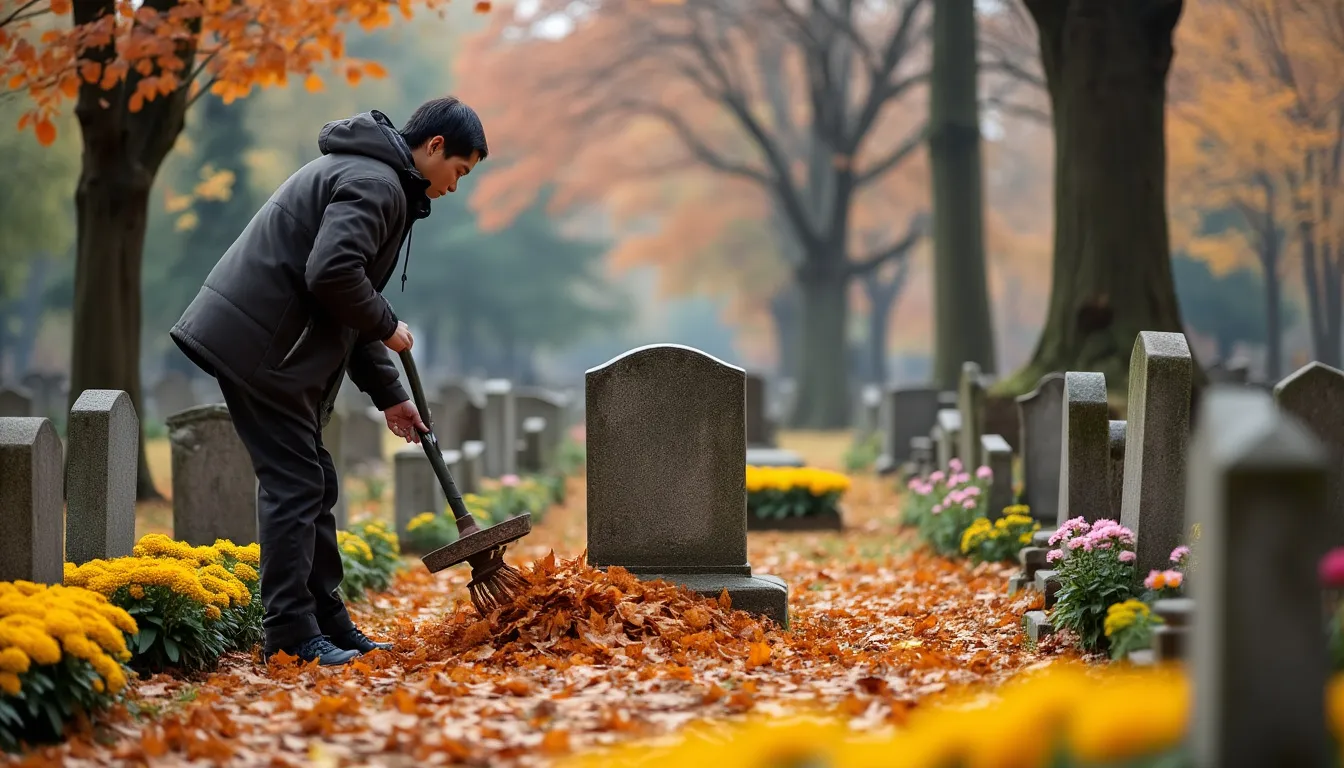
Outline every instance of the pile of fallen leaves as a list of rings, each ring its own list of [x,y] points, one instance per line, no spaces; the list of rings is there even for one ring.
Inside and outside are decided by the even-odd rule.
[[[483,619],[469,609],[461,609],[419,632],[426,662],[509,654],[544,654],[568,664],[608,663],[616,655],[655,662],[672,661],[683,664],[692,656],[715,657],[725,660],[749,657],[753,643],[764,642],[765,630],[760,622],[744,611],[733,611],[726,591],[716,599],[703,597],[688,589],[663,581],[640,581],[623,568],[613,567],[604,572],[584,563],[584,557],[558,561],[553,552],[522,572],[529,586],[512,601]]]

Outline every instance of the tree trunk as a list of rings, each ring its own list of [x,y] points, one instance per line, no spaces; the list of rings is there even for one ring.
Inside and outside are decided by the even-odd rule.
[[[1299,238],[1304,285],[1307,296],[1308,324],[1311,332],[1314,358],[1322,363],[1339,368],[1341,359],[1340,328],[1340,281],[1341,277],[1339,268],[1317,243],[1314,224],[1308,220],[1299,223]]]
[[[798,288],[795,284],[789,283],[782,287],[770,300],[769,311],[776,337],[778,365],[780,376],[797,380],[798,372],[797,360],[800,343],[798,318],[799,306]]]
[[[1279,254],[1279,242],[1276,229],[1270,235],[1262,255],[1262,263],[1265,293],[1266,319],[1266,377],[1271,381],[1277,382],[1282,376],[1281,279],[1278,272]]]
[[[870,293],[870,310],[867,339],[867,353],[871,375],[870,383],[883,387],[889,377],[887,362],[887,352],[889,336],[888,330],[890,313],[895,303],[893,295],[885,295],[874,298]]]
[[[944,389],[956,388],[963,362],[976,361],[985,373],[994,373],[996,365],[983,242],[983,192],[977,85],[977,45],[974,0],[938,0],[933,5],[933,62],[930,99],[930,126],[929,145],[933,193],[935,341],[934,350],[934,385]]]
[[[846,339],[848,320],[848,291],[849,280],[844,263],[800,268],[797,280],[801,301],[800,351],[798,373],[798,400],[795,412],[794,425],[805,429],[840,429],[850,424],[848,381],[848,345]]]
[[[18,305],[20,313],[20,327],[13,351],[14,373],[20,376],[31,367],[31,359],[36,346],[37,336],[40,330],[46,302],[45,289],[50,260],[46,255],[40,254],[30,258],[26,292],[23,302]]]
[[[1047,372],[1072,370],[1104,373],[1112,391],[1126,389],[1132,347],[1139,331],[1183,331],[1171,269],[1165,193],[1165,83],[1172,56],[1172,35],[1181,12],[1182,2],[1080,2],[1068,0],[1026,0],[1039,30],[1042,61],[1051,100],[1055,142],[1055,222],[1052,289],[1044,329],[1030,362],[1001,385],[1005,392],[1027,391]],[[1203,386],[1203,372],[1196,368],[1196,386]]]

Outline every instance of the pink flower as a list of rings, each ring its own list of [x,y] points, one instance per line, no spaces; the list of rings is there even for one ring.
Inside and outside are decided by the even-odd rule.
[[[993,476],[993,471],[989,466],[983,465],[977,469],[975,475],[977,479],[984,480],[992,480]]]
[[[963,469],[963,464],[958,458],[954,457],[949,460],[948,469],[954,473],[958,473]]]
[[[1164,578],[1162,572],[1157,570],[1151,570],[1148,576],[1145,578],[1144,583],[1145,588],[1150,589],[1156,589],[1160,588],[1159,585],[1164,583]]]
[[[1120,552],[1118,556],[1119,561],[1123,563],[1128,563],[1133,562],[1136,558],[1135,552],[1126,550]]]
[[[950,503],[955,504],[959,504],[967,497],[963,490],[955,490],[948,494],[946,500]]]
[[[920,478],[916,477],[915,478],[911,478],[907,485],[907,488],[912,491],[916,491],[916,490],[921,484]]]
[[[1188,546],[1181,545],[1175,548],[1170,555],[1170,561],[1173,563],[1180,563],[1183,558],[1189,556],[1190,550]]]
[[[1329,552],[1319,561],[1318,576],[1321,586],[1334,589],[1344,588],[1344,547],[1336,547]]]
[[[1077,535],[1087,533],[1091,527],[1082,517],[1076,517],[1068,520],[1058,528],[1058,529],[1049,539],[1049,543],[1053,545],[1063,541],[1069,540]]]
[[[1090,550],[1090,543],[1083,537],[1077,537],[1067,540],[1065,545],[1068,549],[1073,550],[1085,547]]]
[[[972,510],[976,508],[976,501],[973,499],[966,499],[962,504],[963,508],[968,510]]]
[[[941,470],[932,472],[928,478],[931,483],[938,483],[943,481],[946,476]]]
[[[1064,558],[1065,554],[1063,550],[1059,549],[1053,549],[1048,552],[1046,557],[1047,563],[1054,563]]]
[[[964,489],[963,493],[967,496],[972,497],[979,496],[982,492],[980,487],[976,486],[969,486]]]
[[[513,487],[519,485],[520,479],[518,475],[514,474],[506,474],[501,477],[500,480],[501,485],[508,487]]]
[[[961,485],[970,482],[970,474],[962,472],[952,478],[951,482],[956,485]]]
[[[931,510],[931,514],[936,515],[940,514],[943,511],[944,507],[942,503],[937,503],[939,504],[935,504]]]

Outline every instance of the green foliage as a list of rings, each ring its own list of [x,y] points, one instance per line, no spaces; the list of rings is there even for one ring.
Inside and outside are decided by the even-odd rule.
[[[927,480],[914,477],[907,486],[910,492],[902,506],[902,523],[917,528],[921,539],[940,555],[957,556],[961,554],[963,536],[977,518],[984,517],[988,486],[988,479],[975,478],[962,470],[961,463],[955,460],[948,471],[934,471]]]
[[[992,522],[987,517],[979,517],[963,532],[960,545],[961,553],[976,562],[1015,562],[1021,549],[1031,543],[1032,536],[1041,526],[1028,514],[1029,510],[1025,505],[1016,505],[1005,508],[1002,516]]]
[[[480,493],[464,495],[463,500],[468,509],[484,524],[493,525],[525,513],[531,514],[534,523],[540,522],[548,508],[553,503],[555,491],[552,485],[543,482],[537,477],[520,478],[516,476],[507,476],[497,481],[489,481]],[[450,510],[445,513],[451,515]]]
[[[1110,655],[1113,660],[1125,659],[1131,652],[1151,647],[1154,627],[1164,623],[1161,618],[1153,614],[1148,604],[1140,600],[1131,599],[1109,606],[1105,623],[1105,634],[1108,640]]]
[[[869,472],[873,469],[876,462],[881,453],[881,444],[882,438],[880,432],[875,431],[868,434],[864,439],[855,441],[852,445],[847,448],[843,457],[843,464],[846,472],[851,473]]]
[[[398,539],[381,520],[365,519],[352,524],[350,531],[337,531],[344,576],[340,588],[344,600],[359,602],[367,599],[369,591],[380,592],[387,590],[402,563]]]
[[[1173,275],[1183,318],[1192,327],[1215,338],[1222,355],[1228,355],[1235,343],[1263,344],[1266,340],[1266,303],[1263,277],[1256,271],[1243,267],[1220,276],[1214,275],[1206,262],[1177,254],[1172,261]],[[1287,328],[1296,323],[1301,313],[1297,305],[1284,297],[1281,306],[1281,328]]]
[[[207,607],[194,599],[167,586],[147,586],[143,588],[144,598],[137,600],[130,595],[131,587],[120,587],[110,601],[122,607],[136,620],[139,631],[128,640],[128,647],[134,655],[131,662],[131,668],[151,673],[174,670],[189,674],[210,670],[216,666],[221,655],[229,649],[231,644],[226,632],[237,628],[206,617]]]
[[[571,476],[580,473],[586,465],[586,443],[567,437],[558,447],[554,460],[556,471],[565,476]]]
[[[34,665],[20,676],[22,687],[17,695],[0,695],[0,752],[19,752],[25,743],[29,745],[56,743],[63,740],[65,723],[87,714],[102,711],[113,705],[121,696],[106,694],[99,675],[88,662],[65,653],[59,663],[50,665]]]
[[[407,524],[406,540],[407,549],[420,554],[432,552],[457,540],[458,536],[457,526],[450,513],[425,512],[413,517]]]

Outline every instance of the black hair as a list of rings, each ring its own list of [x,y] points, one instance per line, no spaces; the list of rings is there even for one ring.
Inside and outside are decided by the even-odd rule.
[[[419,148],[436,136],[443,136],[446,155],[469,158],[473,152],[479,153],[479,159],[484,160],[489,152],[482,123],[476,112],[452,95],[430,100],[418,107],[399,132],[411,148]]]

